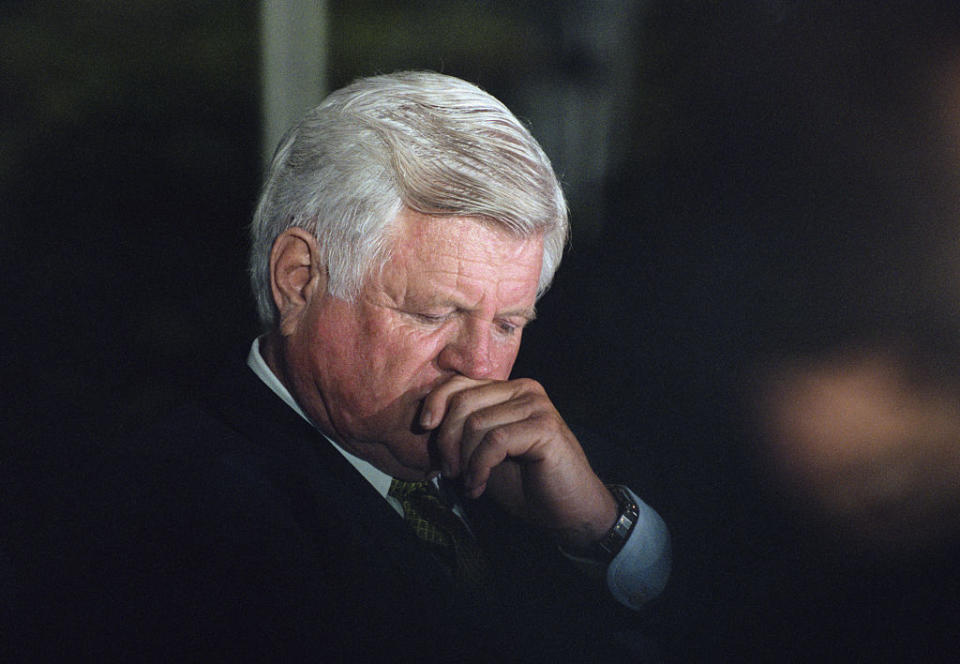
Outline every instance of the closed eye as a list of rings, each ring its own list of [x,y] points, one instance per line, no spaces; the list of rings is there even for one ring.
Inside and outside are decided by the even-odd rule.
[[[509,336],[514,335],[523,330],[528,321],[524,321],[520,323],[504,319],[496,320],[497,329],[502,333]]]
[[[418,320],[424,323],[431,324],[438,324],[447,320],[452,315],[449,313],[437,313],[415,312],[410,314]]]

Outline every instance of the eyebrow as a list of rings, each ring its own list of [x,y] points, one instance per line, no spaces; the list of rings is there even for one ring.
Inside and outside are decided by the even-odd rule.
[[[497,317],[509,317],[514,316],[524,318],[527,323],[533,322],[537,317],[536,306],[514,309],[495,313]],[[465,307],[460,304],[452,300],[448,299],[434,303],[438,306],[447,307],[458,310],[469,310]]]
[[[526,319],[528,323],[536,320],[537,316],[535,307],[530,307],[517,310],[512,310],[498,313],[498,316],[518,316]]]

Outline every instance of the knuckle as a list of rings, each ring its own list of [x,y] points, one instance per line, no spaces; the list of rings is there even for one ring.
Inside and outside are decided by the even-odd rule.
[[[530,417],[540,431],[554,435],[561,433],[564,428],[562,421],[551,412],[546,412],[542,411]]]
[[[464,428],[469,433],[476,433],[484,429],[484,417],[478,413],[472,413],[464,420]]]
[[[542,385],[537,381],[531,378],[520,378],[516,380],[517,387],[526,392],[544,392]]]
[[[458,410],[464,407],[467,397],[463,391],[458,391],[449,397],[448,402],[450,410]]]
[[[485,434],[484,441],[490,448],[500,448],[506,446],[508,439],[508,435],[504,429],[500,428],[494,428]]]

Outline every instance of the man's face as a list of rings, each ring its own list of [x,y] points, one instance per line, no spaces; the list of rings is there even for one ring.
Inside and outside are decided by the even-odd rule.
[[[416,425],[423,398],[435,387],[458,373],[476,379],[507,380],[519,348],[523,328],[533,317],[543,249],[542,237],[519,240],[469,217],[433,217],[405,210],[398,216],[392,257],[380,274],[372,275],[354,304],[327,295],[325,284],[312,293],[303,316],[284,342],[282,371],[296,399],[313,421],[350,451],[397,478],[422,479],[434,470],[428,449],[428,435]]]

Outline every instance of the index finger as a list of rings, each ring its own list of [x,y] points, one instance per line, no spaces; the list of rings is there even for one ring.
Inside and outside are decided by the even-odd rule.
[[[445,415],[449,398],[454,394],[463,390],[488,384],[496,381],[490,380],[479,380],[457,375],[438,386],[425,397],[420,415],[420,426],[427,430],[431,430],[435,428],[442,422]]]

